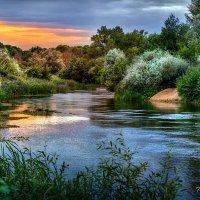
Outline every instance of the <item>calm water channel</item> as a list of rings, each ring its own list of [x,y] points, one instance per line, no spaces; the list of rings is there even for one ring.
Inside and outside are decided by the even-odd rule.
[[[200,191],[197,193],[196,187],[200,187],[200,109],[189,106],[170,104],[158,104],[154,105],[145,103],[131,102],[133,103],[118,103],[114,101],[112,93],[92,91],[76,91],[76,92],[64,94],[56,94],[49,97],[24,99],[20,99],[11,104],[5,104],[1,106],[0,116],[9,117],[7,120],[5,119],[0,122],[6,125],[15,125],[19,127],[13,128],[1,129],[0,131],[2,136],[18,136],[20,135],[29,137],[29,144],[34,150],[38,150],[47,145],[48,152],[52,153],[56,153],[60,155],[60,160],[70,164],[70,168],[67,175],[69,177],[73,177],[77,171],[84,169],[84,166],[96,166],[99,157],[106,156],[96,150],[96,144],[102,141],[109,140],[115,140],[118,133],[122,132],[129,147],[134,150],[138,151],[135,157],[135,161],[148,161],[151,165],[151,169],[156,169],[165,157],[167,152],[171,151],[173,154],[173,160],[172,165],[176,166],[184,184],[186,190],[179,199],[200,199]]]

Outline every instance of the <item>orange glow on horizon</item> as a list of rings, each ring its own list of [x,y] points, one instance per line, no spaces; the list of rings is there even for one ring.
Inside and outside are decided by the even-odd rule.
[[[23,49],[28,49],[34,46],[39,46],[48,48],[51,47],[55,47],[60,44],[73,45],[79,45],[90,44],[90,39],[89,32],[85,30],[78,29],[64,28],[50,28],[25,25],[23,24],[11,23],[4,21],[0,21],[0,42],[5,43],[3,44],[8,44],[17,46]]]

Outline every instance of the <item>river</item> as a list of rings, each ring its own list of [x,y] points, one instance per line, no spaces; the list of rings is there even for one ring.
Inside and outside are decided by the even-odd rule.
[[[188,191],[182,193],[181,199],[200,199],[200,193],[197,193],[196,187],[200,187],[200,109],[195,107],[175,104],[159,104],[153,105],[149,103],[134,102],[128,103],[119,103],[114,101],[113,94],[103,91],[77,91],[65,94],[55,94],[47,97],[39,98],[32,98],[16,99],[12,104],[2,104],[0,114],[9,116],[8,120],[1,122],[7,125],[12,125],[19,126],[0,130],[2,136],[22,136],[29,137],[28,143],[34,151],[39,150],[46,145],[48,153],[58,153],[60,160],[70,164],[70,167],[67,176],[72,178],[78,171],[83,170],[85,166],[95,166],[98,161],[98,157],[107,156],[96,150],[96,144],[102,141],[113,141],[117,138],[119,133],[122,132],[128,146],[133,150],[138,152],[135,156],[135,162],[143,161],[147,161],[151,164],[151,169],[157,169],[160,163],[165,159],[167,152],[172,152],[173,156],[172,165],[177,167],[177,171],[183,181],[184,188]],[[30,110],[37,110],[39,113],[31,113]]]

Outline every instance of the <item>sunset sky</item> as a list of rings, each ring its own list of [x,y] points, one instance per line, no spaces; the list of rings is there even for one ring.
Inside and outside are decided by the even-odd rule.
[[[190,2],[190,0],[0,0],[0,42],[18,46],[24,49],[27,49],[33,46],[54,47],[59,44],[78,45],[90,44],[90,36],[96,32],[96,29],[103,25],[110,27],[118,25],[124,28],[125,31],[131,31],[135,29],[144,29],[152,33],[155,32],[159,32],[165,19],[173,12],[181,21],[185,21],[184,13],[187,13],[187,6]]]

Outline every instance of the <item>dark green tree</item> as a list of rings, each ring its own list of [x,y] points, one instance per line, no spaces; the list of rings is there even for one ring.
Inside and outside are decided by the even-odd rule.
[[[97,30],[97,34],[93,36],[92,37],[91,39],[93,43],[92,42],[92,46],[100,48],[103,52],[104,54],[108,52],[111,48],[118,47],[117,45],[120,43],[121,43],[121,38],[123,37],[124,33],[122,28],[118,26],[114,27],[116,28],[110,28],[112,29],[105,27],[107,26],[102,26],[101,28]]]
[[[172,13],[166,21],[165,20],[165,25],[163,28],[162,26],[161,37],[163,48],[163,49],[168,50],[172,52],[176,52],[178,49],[178,43],[180,36],[181,25],[179,20],[180,19],[176,18]]]
[[[186,17],[189,23],[193,23],[195,19],[199,14],[200,16],[200,0],[191,0],[191,4],[188,6],[189,14],[186,14]]]

